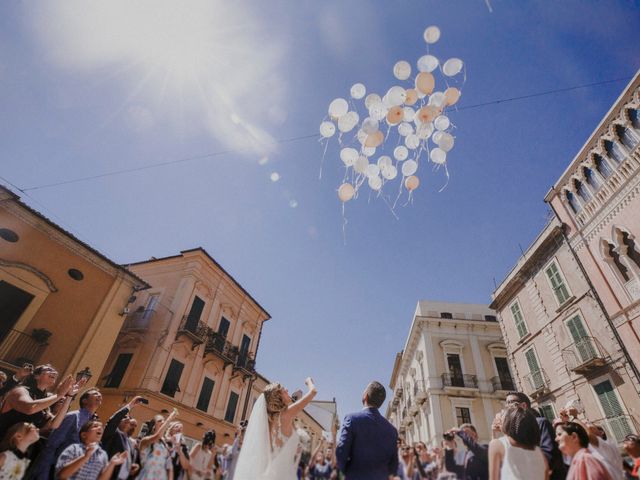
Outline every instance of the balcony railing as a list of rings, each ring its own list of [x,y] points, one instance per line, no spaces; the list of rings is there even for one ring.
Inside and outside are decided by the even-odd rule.
[[[146,310],[142,309],[140,310],[136,310],[130,313],[127,317],[123,325],[122,330],[145,330],[147,329],[152,318],[155,313],[155,310],[151,309]]]
[[[528,394],[535,397],[543,394],[548,391],[549,385],[549,381],[547,376],[543,369],[532,372],[524,376],[524,382],[528,389]]]
[[[516,389],[513,380],[510,378],[503,378],[496,376],[491,378],[491,382],[493,386],[494,391],[515,391]]]
[[[180,324],[177,331],[176,338],[181,335],[185,335],[193,341],[194,347],[205,342],[207,337],[207,333],[209,329],[206,324],[195,317],[185,315]]]
[[[634,417],[627,415],[621,415],[600,419],[592,422],[603,427],[607,431],[608,437],[614,439],[619,443],[623,441],[626,435],[638,433],[638,425]]]
[[[419,403],[423,403],[427,397],[427,394],[425,385],[424,381],[420,380],[416,380],[414,384],[414,396],[417,402]]]
[[[6,336],[0,345],[0,360],[16,367],[20,367],[26,363],[37,364],[42,354],[48,345],[47,340],[38,340],[31,335],[25,333],[11,328]]]
[[[225,364],[236,364],[239,354],[239,349],[231,344],[223,335],[210,329],[207,330],[204,354],[214,354],[223,359]]]
[[[444,387],[464,388],[470,388],[477,389],[478,387],[477,379],[476,375],[462,374],[458,375],[446,374],[446,373],[442,375],[442,381]]]
[[[605,365],[609,356],[597,339],[592,337],[584,337],[567,347],[562,350],[562,355],[569,369],[577,373],[582,374],[595,370]]]
[[[253,375],[255,372],[255,360],[252,354],[248,353],[249,354],[239,354],[237,361],[234,368],[242,371],[246,374]]]

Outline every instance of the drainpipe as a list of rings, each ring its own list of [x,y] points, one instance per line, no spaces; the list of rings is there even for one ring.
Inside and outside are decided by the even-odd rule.
[[[580,270],[603,314],[628,364],[636,378],[635,387],[639,394],[638,385],[640,381],[640,372],[636,366],[624,344],[617,329],[614,325],[603,303],[577,254],[571,245],[565,230],[565,225],[552,203],[545,199],[545,201],[551,208],[555,216],[562,225],[562,236],[580,269]],[[623,308],[618,299],[591,252],[588,246],[585,245],[607,285],[620,309],[622,310]],[[636,340],[640,342],[636,331],[631,324],[632,330],[636,336]],[[553,187],[550,189],[555,192],[555,188]]]

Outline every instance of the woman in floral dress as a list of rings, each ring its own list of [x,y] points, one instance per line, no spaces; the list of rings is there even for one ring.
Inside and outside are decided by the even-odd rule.
[[[141,470],[137,478],[139,480],[167,480],[170,478],[169,473],[173,468],[170,455],[170,449],[164,441],[163,436],[165,431],[177,415],[177,410],[175,409],[166,420],[162,415],[155,416],[150,422],[149,430],[151,434],[141,440],[140,445]]]

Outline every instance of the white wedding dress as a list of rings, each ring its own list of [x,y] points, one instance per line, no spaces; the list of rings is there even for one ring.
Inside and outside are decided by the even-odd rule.
[[[294,430],[292,435],[286,439],[282,445],[272,450],[266,404],[264,395],[260,395],[253,408],[243,442],[233,480],[297,480],[297,469],[299,457],[299,435]]]

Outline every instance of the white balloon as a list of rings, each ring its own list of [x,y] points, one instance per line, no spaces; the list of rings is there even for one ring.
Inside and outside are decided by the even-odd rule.
[[[439,64],[439,60],[435,56],[431,55],[424,55],[418,59],[417,64],[418,70],[421,72],[433,72],[437,68]]]
[[[363,132],[364,132],[368,135],[372,134],[378,131],[379,129],[379,123],[377,120],[370,118],[372,117],[368,117],[363,120],[361,128]]]
[[[374,155],[375,155],[376,149],[376,147],[367,147],[363,146],[362,148],[362,152],[365,156],[370,157]]]
[[[439,145],[441,139],[444,132],[440,131],[435,131],[433,134],[432,139],[434,143]]]
[[[370,164],[367,166],[366,175],[369,177],[376,177],[379,175],[380,171],[380,167],[376,164]]]
[[[420,144],[420,139],[417,135],[413,134],[409,134],[405,139],[405,144],[408,148],[413,150],[417,148]]]
[[[398,132],[401,136],[405,137],[413,133],[413,127],[408,123],[404,122],[399,125],[398,126]]]
[[[405,177],[413,175],[417,170],[418,166],[417,162],[414,160],[408,160],[402,164],[402,173]]]
[[[336,120],[344,115],[348,112],[348,104],[346,100],[342,98],[336,98],[330,103],[328,111],[329,115]]]
[[[438,144],[440,148],[446,152],[450,151],[453,148],[454,144],[454,137],[450,134],[446,132],[444,132],[440,138]]]
[[[450,125],[450,121],[448,117],[444,115],[439,115],[434,121],[434,125],[437,130],[445,131]]]
[[[382,99],[382,104],[388,109],[394,106],[391,101],[388,95],[389,94],[385,94]]]
[[[366,92],[366,88],[364,84],[360,83],[356,83],[351,87],[350,92],[351,97],[355,99],[361,99],[365,96]]]
[[[385,118],[387,113],[387,109],[382,102],[377,102],[379,103],[372,104],[369,109],[369,113],[370,117],[374,119],[379,121]]]
[[[419,138],[422,139],[426,139],[430,137],[433,132],[433,124],[430,122],[426,123],[423,123],[419,125],[416,129],[416,133]]]
[[[382,156],[378,159],[377,164],[380,168],[381,170],[387,167],[392,165],[392,159],[388,156],[384,155],[386,156]]]
[[[406,61],[399,61],[394,65],[393,72],[395,77],[400,80],[404,80],[408,79],[411,74],[411,65]]]
[[[360,155],[356,161],[354,165],[354,169],[357,173],[364,174],[366,173],[369,163],[368,159],[365,155]]]
[[[456,75],[461,71],[463,67],[463,63],[461,59],[457,58],[449,58],[444,64],[442,68],[444,75],[451,77]]]
[[[430,157],[433,162],[437,164],[444,164],[446,161],[446,152],[439,148],[434,148],[430,153]]]
[[[354,111],[350,111],[338,119],[338,129],[342,132],[348,132],[352,130],[357,124],[359,120],[359,115]]]
[[[389,90],[385,96],[390,104],[390,106],[396,106],[401,105],[405,102],[406,98],[406,90],[399,86],[392,86]]]
[[[443,104],[445,100],[444,93],[440,91],[437,91],[432,93],[429,98],[428,105],[432,105],[436,107],[441,107]]]
[[[408,156],[408,150],[405,146],[401,145],[395,148],[393,154],[395,159],[399,161],[404,161]]]
[[[382,187],[382,180],[380,177],[376,175],[377,176],[372,176],[368,178],[368,184],[371,189],[377,191]]]
[[[359,130],[356,135],[357,138],[359,142],[363,145],[364,145],[368,136],[363,130]]]
[[[340,157],[343,162],[346,166],[353,166],[359,156],[358,151],[353,148],[347,147],[342,149],[340,153]]]
[[[371,105],[376,104],[374,103],[379,103],[383,100],[381,98],[378,94],[372,93],[368,95],[367,95],[365,99],[365,107],[370,110]]]
[[[397,175],[397,169],[395,166],[391,165],[387,165],[382,168],[381,169],[381,173],[384,178],[388,180],[393,180]]]
[[[435,43],[439,40],[440,36],[440,29],[436,26],[429,26],[429,27],[425,29],[423,36],[426,43],[431,44]]]
[[[407,106],[403,108],[403,120],[406,122],[412,122],[415,116],[415,112],[412,108]]]
[[[320,127],[320,131],[321,135],[325,138],[329,138],[333,136],[334,135],[336,130],[335,126],[332,122],[326,121],[321,123]]]

